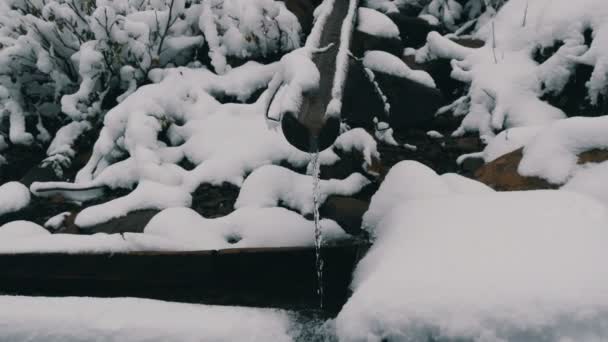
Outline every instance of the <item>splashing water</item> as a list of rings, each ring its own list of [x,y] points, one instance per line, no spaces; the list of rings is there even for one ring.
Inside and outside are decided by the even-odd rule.
[[[313,189],[313,200],[315,232],[315,255],[316,261],[317,283],[317,294],[319,297],[321,310],[323,307],[323,282],[322,278],[323,274],[323,260],[321,254],[321,248],[323,236],[322,235],[322,228],[320,222],[319,203],[320,168],[319,154],[316,143],[316,139],[313,139],[311,146],[313,147],[311,159],[312,165]]]

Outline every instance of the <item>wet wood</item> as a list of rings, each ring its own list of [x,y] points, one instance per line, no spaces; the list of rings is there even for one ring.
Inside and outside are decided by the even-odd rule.
[[[182,252],[149,252],[86,254],[43,253],[0,255],[0,293],[20,295],[113,297],[127,296],[196,303],[300,309],[317,309],[319,301],[316,292],[315,252],[313,248],[277,248],[233,249],[214,251]],[[349,294],[348,288],[355,265],[368,248],[368,244],[359,243],[345,246],[324,247],[322,251],[325,264],[323,276],[325,312],[336,314],[345,302]]]
[[[313,55],[312,60],[320,73],[319,87],[314,94],[305,94],[299,113],[285,113],[282,122],[283,130],[288,141],[297,148],[307,152],[315,149],[322,150],[332,145],[339,132],[339,123],[338,119],[328,120],[325,116],[327,107],[332,98],[332,90],[336,72],[338,51],[342,43],[350,45],[350,42],[341,42],[342,28],[344,24],[350,25],[354,30],[356,18],[356,12],[351,23],[344,23],[348,18],[348,10],[353,1],[358,6],[358,0],[336,0],[322,29],[318,48],[331,47],[327,51]],[[317,137],[317,146],[312,146],[311,137]]]

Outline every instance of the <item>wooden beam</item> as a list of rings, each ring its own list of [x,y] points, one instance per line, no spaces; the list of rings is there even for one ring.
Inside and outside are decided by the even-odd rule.
[[[271,307],[291,309],[317,309],[319,302],[316,292],[315,250],[308,247],[286,247],[280,248],[236,249],[213,251],[179,252],[146,252],[86,254],[40,253],[0,255],[0,293],[19,295],[120,297],[125,296],[208,304]],[[369,247],[365,242],[340,246],[324,247],[322,253],[325,264],[323,275],[325,312],[331,315],[337,313],[348,298],[352,272],[356,264]]]

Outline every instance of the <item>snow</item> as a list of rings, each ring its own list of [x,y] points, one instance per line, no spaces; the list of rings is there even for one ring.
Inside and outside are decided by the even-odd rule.
[[[395,2],[388,0],[366,0],[362,1],[362,6],[379,11],[383,13],[396,13],[400,12]]]
[[[50,218],[45,222],[44,227],[50,230],[54,231],[62,227],[67,219],[72,213],[70,212],[64,212]]]
[[[91,124],[87,121],[72,121],[59,129],[56,133],[47,150],[47,154],[48,158],[43,161],[43,165],[56,163],[60,165],[70,165],[72,160],[76,155],[76,151],[73,149],[77,139],[83,134],[92,129]],[[55,172],[59,177],[63,177],[63,169],[55,167]]]
[[[8,182],[0,185],[0,216],[20,210],[26,207],[30,202],[31,197],[29,189],[21,183],[17,182]]]
[[[167,250],[213,250],[229,248],[308,246],[314,246],[314,222],[305,219],[297,213],[283,208],[265,208],[248,207],[241,208],[226,216],[213,219],[204,218],[190,208],[175,208],[167,209],[153,217],[146,227],[143,234],[125,234],[125,239],[139,248]],[[321,220],[325,243],[347,238],[348,236],[333,220]]]
[[[362,128],[354,128],[340,135],[336,140],[334,144],[335,149],[349,153],[359,151],[363,156],[365,163],[364,169],[372,165],[374,159],[379,159],[380,155],[377,149],[377,144],[373,137],[366,131]]]
[[[358,9],[357,24],[357,30],[373,36],[385,38],[400,38],[400,33],[398,27],[391,19],[382,13],[373,9],[361,7]]]
[[[374,50],[372,51],[366,51],[363,60],[363,64],[365,67],[374,71],[380,72],[398,77],[405,78],[432,88],[436,88],[436,85],[433,79],[427,72],[419,70],[412,70],[399,58],[389,53],[382,51]]]
[[[457,164],[461,164],[466,158],[475,157],[483,158],[484,162],[487,163],[491,162],[504,155],[523,147],[533,140],[536,135],[543,130],[547,126],[526,126],[507,129],[501,132],[487,144],[483,151],[479,152],[461,155],[457,160]]]
[[[268,165],[259,168],[249,175],[243,184],[234,208],[257,207],[276,207],[280,204],[297,211],[304,215],[311,215],[314,209],[313,192],[313,177],[300,174],[283,167],[272,165]],[[350,196],[358,193],[365,185],[371,184],[369,180],[359,173],[354,173],[343,180],[332,179],[328,180],[320,180],[318,198],[318,202],[321,206],[330,195]]]
[[[83,210],[76,216],[75,223],[79,228],[87,228],[110,220],[111,219],[127,215],[129,212],[146,209],[163,209],[173,207],[190,207],[192,200],[191,194],[180,189],[149,181],[141,181],[135,189],[135,190],[123,197],[101,204],[88,207]]]
[[[82,235],[66,234],[52,234],[42,227],[34,223],[26,221],[13,221],[0,227],[0,254],[39,253],[51,253],[55,252],[68,253],[92,253],[125,252],[139,249],[127,242],[118,234],[114,234],[110,235],[106,234]]]
[[[583,152],[594,149],[608,149],[608,116],[596,117],[598,118],[575,117],[559,121],[543,130],[524,148],[523,157],[517,170],[520,174],[526,176],[535,176],[543,178],[554,184],[562,184],[566,182],[577,167],[578,155]]]
[[[342,23],[340,37],[340,44],[338,48],[338,52],[336,58],[336,70],[334,76],[331,93],[332,99],[326,109],[326,115],[333,117],[338,117],[341,113],[343,93],[347,76],[349,62],[350,46],[354,29],[353,25],[355,25],[356,21],[358,0],[349,0],[349,5],[347,14]]]
[[[447,174],[440,176],[430,168],[418,162],[405,160],[398,163],[391,168],[377,191],[372,198],[369,209],[363,216],[362,227],[375,235],[375,230],[381,220],[390,213],[392,209],[402,203],[406,203],[410,200],[445,196],[456,194],[482,194],[494,191],[483,184],[455,174]]]
[[[444,138],[443,134],[440,133],[440,132],[433,130],[429,131],[427,131],[426,134],[429,137],[433,139],[440,139]]]
[[[61,298],[0,296],[0,339],[11,341],[25,341],[64,342],[93,340],[98,341],[219,341],[268,341],[287,342],[293,340],[290,331],[293,323],[288,312],[279,310],[175,303],[135,298],[103,298],[69,297]]]
[[[11,222],[0,226],[0,235],[3,239],[2,240],[3,242],[11,239],[27,237],[39,235],[47,235],[48,231],[38,225],[28,221],[13,221]]]
[[[406,341],[435,340],[513,341],[601,341],[608,335],[608,264],[599,261],[608,258],[606,247],[608,240],[608,215],[606,207],[588,197],[564,191],[530,191],[430,197],[420,196],[393,204],[393,208],[373,223],[378,235],[375,243],[356,269],[352,286],[354,292],[336,319],[338,340],[354,341],[402,340]],[[409,178],[403,182],[415,187],[420,179]]]
[[[270,91],[277,91],[275,98],[268,111],[272,113],[278,112],[279,116],[286,112],[299,113],[304,100],[304,96],[308,94],[312,94],[318,89],[320,78],[320,74],[318,69],[311,59],[311,51],[307,48],[302,48],[294,51],[283,56],[280,61],[280,68],[269,85]],[[280,118],[273,114],[271,117]]]

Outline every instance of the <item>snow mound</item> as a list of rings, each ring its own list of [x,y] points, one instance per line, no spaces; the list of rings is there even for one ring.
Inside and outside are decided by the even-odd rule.
[[[364,128],[354,128],[340,135],[334,143],[334,148],[340,151],[351,153],[358,151],[362,153],[365,162],[364,169],[372,165],[373,159],[380,159],[380,154],[377,149],[377,142]]]
[[[479,193],[481,194],[494,191],[481,183],[456,174],[445,174],[441,176],[427,166],[415,161],[403,161],[398,163],[391,168],[377,191],[372,198],[369,209],[364,215],[362,227],[374,233],[383,217],[390,213],[395,206],[416,199],[438,197],[456,194]]]
[[[608,265],[603,262],[608,256],[605,246],[608,241],[608,211],[601,204],[587,197],[563,191],[528,191],[435,197],[401,202],[379,220],[375,244],[357,267],[352,285],[354,293],[336,319],[337,335],[343,341],[397,340],[406,341],[459,339],[481,341],[599,341],[608,337]]]
[[[314,245],[314,224],[297,213],[283,208],[242,208],[224,217],[213,219],[206,219],[191,209],[182,207],[176,207],[161,211],[146,226],[143,233],[108,234],[100,233],[91,235],[51,234],[44,228],[34,223],[25,221],[16,221],[0,226],[0,254],[31,253],[111,253],[141,251],[182,251],[215,250],[228,248],[267,247],[283,247],[287,246],[306,247]],[[330,220],[321,220],[324,236],[324,242],[333,242],[348,239],[349,235],[343,231],[338,224]]]
[[[382,13],[373,9],[361,7],[358,10],[357,20],[358,20],[356,29],[361,32],[374,36],[385,38],[400,38],[400,33],[398,27],[391,19]]]
[[[26,207],[30,203],[31,195],[29,189],[21,183],[17,182],[9,182],[0,186],[0,216],[2,215],[20,210]]]
[[[0,254],[33,253],[57,252],[70,253],[83,253],[125,252],[135,250],[135,248],[128,243],[118,234],[109,235],[105,234],[84,235],[64,234],[51,234],[44,228],[34,223],[26,221],[16,221],[6,224],[0,227]]]
[[[157,241],[161,248],[171,247],[180,250],[209,250],[229,248],[304,246],[314,246],[314,223],[305,219],[297,213],[281,208],[242,208],[224,217],[212,219],[206,219],[194,211],[188,208],[174,208],[165,210],[158,214],[148,223],[142,237],[135,234],[125,234],[126,239],[135,243],[139,241],[150,247]],[[349,237],[336,223],[330,220],[321,220],[325,241],[332,241]]]
[[[110,220],[119,217],[124,216],[133,211],[145,209],[163,209],[173,207],[190,207],[192,200],[190,193],[186,192],[179,188],[167,186],[162,184],[148,181],[143,181],[138,184],[137,188],[126,196],[101,204],[85,208],[76,217],[74,223],[81,228],[87,228]]]
[[[374,51],[366,51],[363,59],[363,64],[365,67],[374,71],[380,72],[398,77],[405,78],[432,88],[437,87],[433,79],[427,72],[418,70],[412,70],[399,58],[389,53],[382,51],[374,50]]]
[[[290,334],[291,323],[288,312],[278,310],[175,303],[135,298],[86,298],[72,297],[60,298],[0,296],[0,339],[9,341],[54,342],[91,341],[126,341],[131,342],[150,341],[267,341],[288,342],[293,340]]]
[[[47,230],[40,226],[34,223],[27,221],[13,221],[0,226],[0,237],[4,240],[14,238],[18,238],[50,234]]]
[[[520,174],[526,176],[535,176],[543,178],[554,184],[564,184],[577,168],[579,154],[588,150],[597,149],[608,149],[608,116],[594,118],[576,117],[559,121],[540,132],[524,149],[523,157],[517,170]]]
[[[313,177],[300,174],[283,167],[272,165],[267,165],[257,169],[244,181],[234,208],[255,207],[259,208],[266,207],[276,207],[280,204],[297,211],[304,215],[312,214],[314,209],[313,192]],[[320,180],[319,185],[318,201],[320,205],[331,195],[351,196],[357,193],[365,186],[371,184],[369,180],[359,173],[355,173],[343,180],[332,179],[328,180]]]

